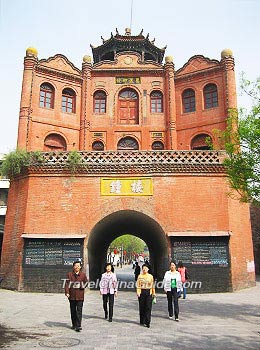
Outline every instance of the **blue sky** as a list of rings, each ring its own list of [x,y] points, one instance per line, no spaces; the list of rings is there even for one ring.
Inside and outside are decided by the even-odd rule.
[[[131,11],[131,0],[101,0],[97,1],[79,0],[47,0],[43,1],[35,0],[0,0],[0,72],[1,82],[0,87],[1,111],[0,144],[0,153],[11,151],[16,147],[17,132],[24,57],[26,49],[30,46],[37,48],[39,59],[51,57],[58,53],[65,55],[76,67],[81,68],[82,57],[87,54],[91,54],[90,44],[97,46],[102,42],[100,37],[109,38],[111,32],[115,33],[116,27],[123,35],[125,28],[130,26]],[[260,0],[167,0],[163,1],[147,0],[133,0],[132,25],[132,34],[136,35],[144,28],[143,35],[150,33],[150,39],[156,38],[155,44],[159,47],[167,46],[166,55],[173,55],[176,70],[183,66],[192,55],[201,54],[212,59],[220,59],[221,51],[225,48],[232,49],[235,59],[237,81],[241,72],[245,72],[248,79],[254,79],[260,76],[260,47],[259,43],[260,29]],[[248,100],[239,96],[238,101],[240,106],[248,106]]]

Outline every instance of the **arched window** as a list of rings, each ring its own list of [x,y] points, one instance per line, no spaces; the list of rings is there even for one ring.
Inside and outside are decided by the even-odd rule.
[[[125,89],[120,92],[119,97],[119,123],[122,124],[138,124],[139,120],[138,109],[138,103],[139,105],[138,97],[137,93],[132,89]]]
[[[154,141],[152,144],[152,150],[163,150],[164,148],[164,146],[163,142],[159,141]]]
[[[47,136],[44,141],[44,151],[66,151],[67,149],[67,145],[65,140],[62,136],[58,134],[52,133]]]
[[[102,151],[104,150],[104,146],[103,142],[99,141],[94,141],[92,144],[92,150],[95,151]]]
[[[47,108],[54,108],[54,88],[51,84],[47,83],[43,83],[40,87],[40,107]]]
[[[94,113],[100,114],[105,113],[106,113],[106,96],[105,92],[101,91],[96,91],[94,95]]]
[[[205,109],[216,107],[218,106],[218,97],[217,86],[214,84],[208,84],[204,87],[203,91],[204,95],[204,105]]]
[[[138,150],[139,148],[138,142],[133,138],[131,137],[126,137],[121,139],[120,139],[117,146],[117,150]]]
[[[207,134],[199,134],[194,137],[191,142],[191,149],[194,150],[210,150],[210,146],[209,146],[207,141],[205,140],[208,139],[211,143],[212,141],[211,137]]]
[[[163,112],[163,96],[161,92],[159,91],[154,91],[150,94],[151,112],[152,113],[159,113]]]
[[[63,89],[62,94],[62,111],[64,112],[71,113],[75,113],[75,107],[76,97],[75,93],[72,89],[66,88],[67,89]]]
[[[195,91],[192,89],[187,89],[183,92],[182,96],[183,110],[184,113],[194,112],[195,110]]]

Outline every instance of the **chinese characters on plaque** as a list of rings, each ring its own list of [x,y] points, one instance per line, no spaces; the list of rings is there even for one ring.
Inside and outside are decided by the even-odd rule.
[[[115,78],[116,84],[140,84],[141,82],[141,78],[139,77],[117,77]]]
[[[146,196],[153,195],[153,187],[152,178],[118,178],[117,179],[111,178],[101,178],[101,195],[105,195],[116,196],[116,195],[127,196],[141,195]]]

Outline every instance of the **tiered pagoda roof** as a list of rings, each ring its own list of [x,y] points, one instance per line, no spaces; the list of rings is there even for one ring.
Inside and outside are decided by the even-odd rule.
[[[149,39],[149,32],[146,37],[143,34],[143,30],[136,36],[132,36],[130,28],[126,28],[125,35],[120,35],[116,28],[116,36],[111,31],[111,37],[106,40],[101,36],[102,41],[103,39],[103,44],[97,47],[90,45],[92,49],[94,63],[97,63],[101,61],[108,60],[112,61],[115,59],[115,55],[120,52],[136,52],[140,54],[143,61],[153,61],[158,63],[162,63],[166,48],[166,46],[161,49],[154,45],[155,38],[151,42]]]

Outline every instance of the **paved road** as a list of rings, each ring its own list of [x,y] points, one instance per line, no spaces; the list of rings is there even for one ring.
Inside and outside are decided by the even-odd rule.
[[[167,349],[190,350],[221,350],[260,349],[260,280],[255,287],[233,293],[205,294],[197,294],[189,295],[187,300],[180,299],[180,323],[168,319],[166,298],[163,294],[157,296],[157,303],[153,307],[151,328],[147,329],[138,324],[138,307],[136,295],[131,291],[123,291],[119,294],[115,304],[114,319],[112,323],[108,323],[103,317],[102,302],[98,291],[86,290],[82,332],[78,333],[70,329],[70,318],[68,302],[63,294],[22,293],[0,289],[0,347],[7,347],[12,350],[51,349],[69,349],[82,350],[95,349],[146,350],[150,349],[163,350]],[[122,275],[126,272],[122,270]],[[120,271],[116,272],[120,275]]]

